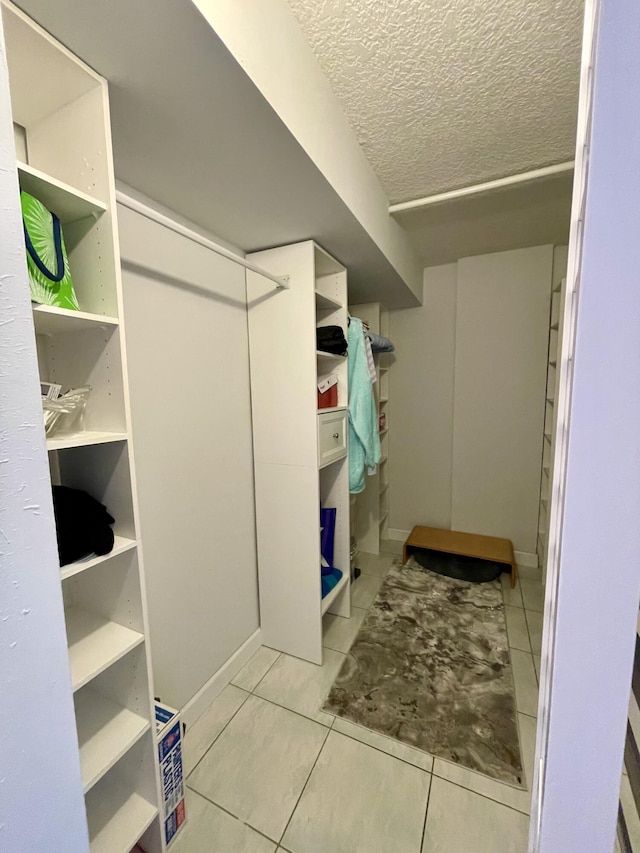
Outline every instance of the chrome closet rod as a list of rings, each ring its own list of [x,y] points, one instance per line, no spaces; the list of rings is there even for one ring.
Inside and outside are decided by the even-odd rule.
[[[278,277],[207,238],[202,236],[195,231],[176,222],[167,216],[156,211],[147,205],[138,201],[122,191],[116,190],[116,201],[131,210],[140,214],[146,218],[169,229],[178,234],[251,271],[267,278],[275,283],[278,289],[290,289],[288,276]]]

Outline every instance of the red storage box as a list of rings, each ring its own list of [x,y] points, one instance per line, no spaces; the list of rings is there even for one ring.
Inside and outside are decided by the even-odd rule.
[[[338,406],[338,382],[337,377],[331,376],[318,382],[317,389],[318,409],[330,408]]]

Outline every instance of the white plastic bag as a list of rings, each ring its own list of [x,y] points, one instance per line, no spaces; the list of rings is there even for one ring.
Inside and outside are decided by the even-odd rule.
[[[52,400],[46,397],[42,396],[44,416],[45,432],[48,437],[54,434],[60,428],[60,420],[63,415],[76,415],[80,416],[83,412],[92,386],[83,386],[78,388],[70,390],[56,399]]]

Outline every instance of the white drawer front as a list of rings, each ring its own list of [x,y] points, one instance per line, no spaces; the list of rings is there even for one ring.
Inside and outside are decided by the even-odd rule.
[[[347,430],[346,411],[318,414],[318,462],[320,468],[346,456],[347,451]]]

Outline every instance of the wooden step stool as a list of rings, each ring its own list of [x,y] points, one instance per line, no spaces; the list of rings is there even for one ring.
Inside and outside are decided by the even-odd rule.
[[[517,575],[517,569],[512,542],[506,539],[420,526],[415,526],[404,544],[403,551],[403,565],[407,562],[410,552],[416,548],[425,549],[464,556],[510,565],[511,587],[515,587]]]

